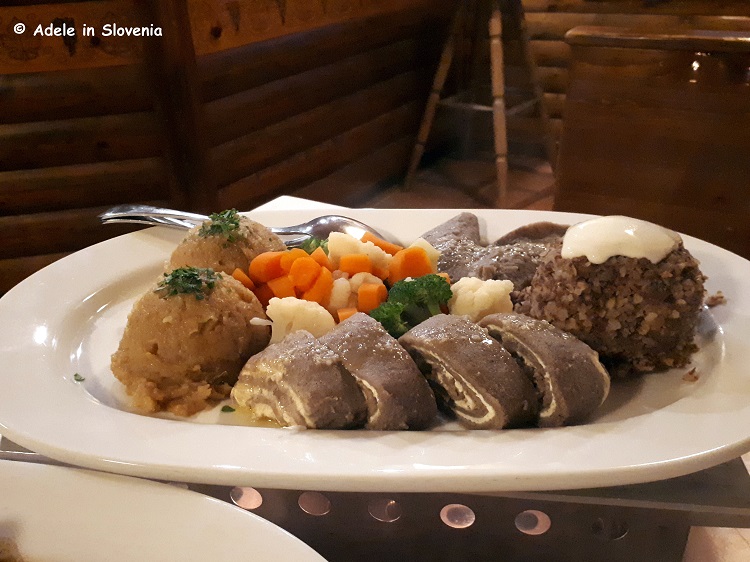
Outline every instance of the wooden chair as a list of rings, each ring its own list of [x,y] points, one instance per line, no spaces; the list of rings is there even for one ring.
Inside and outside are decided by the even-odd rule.
[[[656,33],[600,27],[576,27],[565,37],[573,52],[556,176],[555,209],[600,214],[623,214],[654,222],[709,241],[750,259],[750,32],[680,31]]]
[[[405,181],[406,189],[410,186],[423,156],[438,107],[442,105],[469,111],[492,111],[494,154],[497,177],[496,198],[491,203],[498,207],[505,207],[508,190],[508,163],[507,116],[523,113],[537,105],[547,154],[549,161],[554,164],[556,146],[549,133],[548,116],[542,100],[543,91],[539,81],[535,62],[529,46],[529,37],[521,0],[462,0],[458,6],[452,21],[448,38],[445,43],[412,153]],[[466,26],[478,35],[483,27],[470,20],[486,13],[489,6],[489,20],[487,24],[489,39],[491,91],[491,102],[487,104],[477,103],[473,92],[461,91],[452,97],[442,98],[443,90],[455,58],[462,31]],[[503,24],[503,15],[514,20],[520,31],[520,42],[523,59],[529,73],[532,90],[530,99],[507,108],[505,93],[506,89],[504,65]],[[479,55],[474,48],[474,65]]]

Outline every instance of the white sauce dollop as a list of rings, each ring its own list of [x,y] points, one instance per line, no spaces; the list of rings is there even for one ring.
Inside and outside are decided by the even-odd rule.
[[[647,258],[653,263],[657,263],[663,259],[681,243],[681,236],[675,232],[652,223],[625,216],[605,216],[582,222],[572,226],[568,229],[563,239],[562,258],[569,259],[585,256],[592,264],[600,264],[614,256],[624,256],[634,258]]]

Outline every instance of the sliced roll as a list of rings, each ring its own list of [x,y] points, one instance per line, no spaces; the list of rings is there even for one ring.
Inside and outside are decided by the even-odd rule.
[[[300,426],[312,429],[339,429],[361,427],[366,419],[366,408],[365,399],[355,380],[344,368],[338,355],[306,331],[298,331],[289,335],[279,343],[271,345],[248,360],[240,373],[239,378],[231,393],[233,400],[241,406],[247,407],[257,419],[270,419],[284,426]]]
[[[318,339],[321,343],[339,355],[345,368],[356,380],[366,400],[367,412],[366,429],[383,430],[425,429],[434,422],[437,412],[436,401],[430,386],[409,355],[394,338],[390,336],[378,321],[363,313],[358,312]]]
[[[610,386],[610,378],[608,372],[600,362],[597,353],[587,345],[572,335],[557,328],[545,321],[514,313],[497,313],[485,317],[479,323],[518,360],[533,379],[541,400],[538,425],[542,427],[554,427],[578,423],[586,420],[606,399]]]
[[[455,416],[460,425],[473,429],[496,429],[526,425],[534,420],[537,412],[537,397],[532,383],[508,352],[483,328],[463,316],[437,315],[418,325],[397,340],[410,354],[425,375],[432,386],[441,409]]]

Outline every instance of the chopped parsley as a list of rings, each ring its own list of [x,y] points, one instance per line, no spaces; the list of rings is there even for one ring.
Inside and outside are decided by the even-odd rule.
[[[327,255],[328,253],[328,240],[314,237],[308,237],[299,247],[310,254],[314,251],[319,247],[323,249]]]
[[[226,405],[221,408],[221,412],[228,413],[230,413],[235,412],[235,408],[234,408],[230,406]]]
[[[78,373],[74,373],[73,377],[74,381],[79,382],[81,382],[85,380],[85,377],[82,376]]]
[[[183,267],[164,274],[164,278],[153,292],[162,293],[164,297],[174,296],[180,294],[194,294],[197,301],[201,300],[212,291],[219,276],[212,268]]]
[[[209,221],[204,222],[198,233],[201,237],[216,236],[222,236],[226,238],[227,242],[235,242],[237,238],[240,225],[240,215],[236,209],[230,209],[209,215]]]

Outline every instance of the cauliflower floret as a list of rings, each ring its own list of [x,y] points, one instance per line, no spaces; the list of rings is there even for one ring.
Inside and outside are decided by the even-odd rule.
[[[301,330],[306,330],[316,337],[320,337],[336,326],[333,317],[324,307],[317,303],[292,297],[278,298],[270,298],[265,314],[272,320],[272,331],[270,343],[277,343],[290,333]]]
[[[512,312],[513,306],[509,295],[513,290],[513,283],[508,280],[482,280],[478,278],[466,277],[460,279],[450,287],[454,294],[448,303],[450,314],[469,316],[472,321],[478,321],[488,314],[504,312]]]
[[[438,261],[440,257],[441,253],[435,248],[427,241],[420,237],[415,240],[409,247],[419,247],[425,250],[427,256],[431,263],[432,268],[432,272],[435,273],[438,271]]]
[[[327,306],[328,311],[333,315],[340,309],[350,307],[350,298],[352,294],[350,283],[348,276],[344,277],[341,277],[334,280],[329,300]]]
[[[389,268],[392,256],[370,242],[363,242],[348,234],[337,232],[331,232],[328,238],[328,257],[333,265],[337,270],[341,256],[349,254],[364,254],[369,256],[374,267],[385,270]]]
[[[365,272],[361,272],[353,275],[349,280],[350,287],[352,292],[355,293],[357,292],[362,284],[367,283],[383,284],[382,280],[376,276],[372,274]]]
[[[361,285],[365,283],[370,283],[383,284],[382,280],[374,275],[364,272],[354,274],[351,278],[343,277],[334,280],[331,294],[326,307],[329,312],[334,316],[339,309],[352,307],[355,308],[358,306],[358,291]]]

